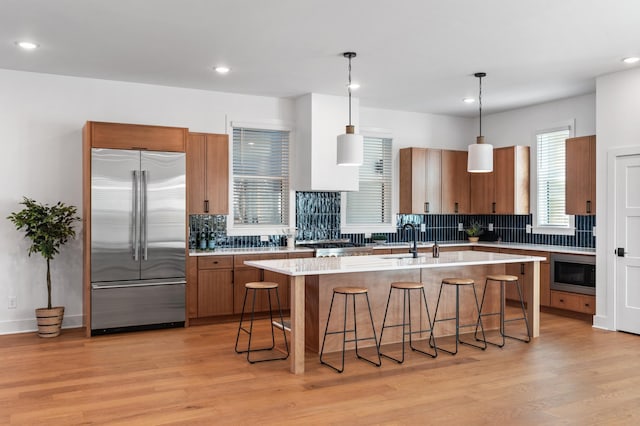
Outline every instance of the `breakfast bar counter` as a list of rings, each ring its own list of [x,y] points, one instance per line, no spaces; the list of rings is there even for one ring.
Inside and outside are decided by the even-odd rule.
[[[533,279],[526,290],[531,298],[526,305],[531,337],[539,337],[539,303],[540,263],[544,257],[470,251],[442,252],[437,259],[428,254],[421,254],[415,259],[409,254],[269,260],[245,261],[246,265],[282,274],[289,276],[290,287],[291,329],[290,371],[296,374],[304,373],[305,347],[317,352],[317,343],[327,318],[328,298],[334,286],[354,285],[363,286],[369,289],[376,330],[379,330],[390,283],[394,281],[419,281],[424,283],[429,298],[432,302],[442,277],[469,277],[474,279],[477,285],[484,286],[484,277],[488,274],[504,273],[505,265],[511,263],[531,263],[533,267]],[[493,307],[497,306],[498,299],[493,295]]]

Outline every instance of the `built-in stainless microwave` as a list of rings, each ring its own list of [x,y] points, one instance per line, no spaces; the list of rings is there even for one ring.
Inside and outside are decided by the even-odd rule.
[[[595,256],[583,255],[559,254],[551,254],[551,290],[557,290],[584,294],[595,295],[596,276],[595,267]]]

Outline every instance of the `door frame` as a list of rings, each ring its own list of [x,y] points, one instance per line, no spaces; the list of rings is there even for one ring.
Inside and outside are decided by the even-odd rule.
[[[616,184],[617,162],[618,158],[627,156],[640,155],[640,146],[632,146],[622,148],[612,149],[607,152],[607,227],[605,247],[606,259],[606,275],[605,298],[606,308],[613,330],[618,330],[617,319],[617,291],[616,258],[614,251],[616,247],[616,229],[617,225],[616,210]],[[600,316],[599,310],[596,315]],[[597,306],[601,305],[596,302]]]

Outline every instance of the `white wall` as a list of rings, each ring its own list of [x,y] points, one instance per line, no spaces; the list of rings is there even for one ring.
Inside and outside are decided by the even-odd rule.
[[[596,131],[595,100],[595,93],[584,95],[512,110],[500,113],[483,116],[483,130],[485,141],[499,147],[517,145],[534,145],[536,131],[552,128],[557,124],[564,123],[570,120],[575,120],[575,136],[593,135]],[[476,119],[475,124],[476,134],[478,130],[478,123]]]
[[[295,100],[233,94],[110,81],[0,70],[0,141],[3,151],[0,161],[0,178],[3,183],[0,195],[0,218],[20,208],[18,203],[24,195],[46,203],[60,201],[82,207],[81,128],[87,120],[186,127],[195,132],[225,133],[227,121],[259,122],[276,121],[295,123]],[[7,219],[0,219],[0,233],[3,249],[0,254],[0,334],[35,330],[34,309],[46,305],[45,262],[39,257],[26,257],[28,243]],[[419,114],[367,108],[360,108],[360,119],[363,127],[389,129],[394,137],[394,158],[397,183],[397,150],[402,147],[419,146],[465,149],[470,140],[474,140],[473,120],[426,114]],[[82,247],[80,232],[78,238],[67,245],[52,263],[53,304],[65,306],[65,327],[81,326],[82,307]],[[18,309],[8,309],[8,296],[17,296]]]
[[[613,203],[613,182],[609,182],[607,158],[610,152],[622,148],[633,147],[640,153],[640,120],[638,116],[640,109],[640,69],[636,68],[631,70],[607,75],[598,78],[596,84],[597,92],[597,142],[596,146],[597,164],[597,226],[600,237],[596,239],[597,243],[596,251],[597,255],[596,274],[597,274],[596,313],[594,325],[602,328],[615,329],[615,286],[613,266],[615,265],[614,249],[616,245],[614,232],[615,226],[615,218],[609,215],[612,211],[609,206]]]
[[[188,127],[191,131],[225,133],[226,114],[229,120],[254,121],[274,119],[292,122],[294,117],[293,102],[289,100],[99,80],[0,70],[0,138],[3,154],[0,158],[0,180],[3,184],[0,199],[0,240],[3,246],[0,256],[0,333],[35,330],[34,309],[46,305],[45,262],[40,256],[27,257],[28,242],[5,217],[20,208],[18,203],[24,195],[46,203],[61,201],[81,207],[81,128],[87,120]],[[82,309],[82,244],[80,238],[68,244],[52,263],[53,304],[66,306],[64,327],[80,326]],[[18,309],[8,309],[8,296],[17,296]]]

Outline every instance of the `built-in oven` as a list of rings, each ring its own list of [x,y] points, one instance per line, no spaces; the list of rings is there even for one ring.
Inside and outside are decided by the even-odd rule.
[[[583,255],[559,254],[551,254],[551,282],[550,286],[551,290],[557,290],[591,295],[595,295],[596,276],[595,265],[595,256]]]

